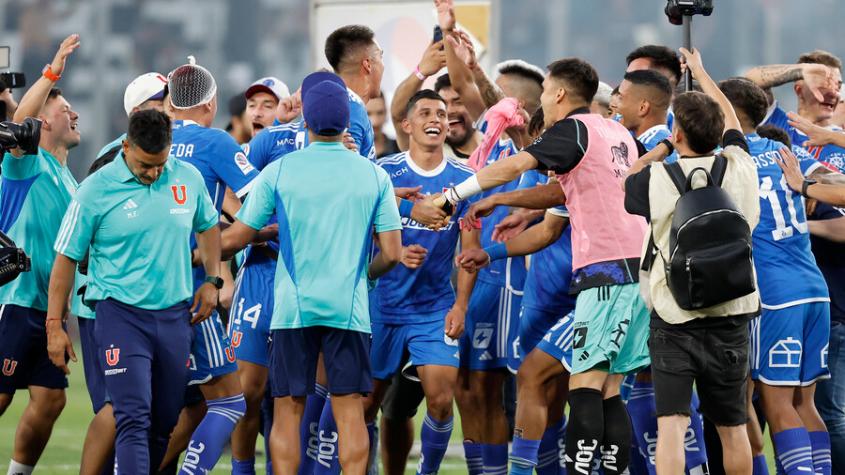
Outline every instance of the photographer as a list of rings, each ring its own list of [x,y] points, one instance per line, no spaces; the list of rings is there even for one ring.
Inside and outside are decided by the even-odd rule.
[[[62,370],[50,363],[47,352],[47,339],[51,328],[62,328],[62,319],[46,322],[48,284],[55,254],[52,249],[64,214],[78,185],[67,167],[68,151],[80,142],[77,126],[78,116],[54,85],[64,71],[66,60],[79,45],[79,35],[71,35],[63,41],[52,63],[46,66],[42,76],[28,91],[15,111],[14,122],[21,122],[28,117],[38,117],[42,122],[39,144],[24,144],[5,154],[2,170],[3,185],[0,189],[0,230],[8,234],[31,258],[31,269],[0,288],[0,358],[4,363],[0,379],[0,415],[9,406],[16,390],[29,388],[30,401],[19,421],[9,473],[31,474],[49,439],[53,425],[64,407],[67,379]]]
[[[684,472],[684,440],[689,422],[691,390],[694,382],[701,400],[700,411],[716,424],[723,447],[725,472],[729,474],[751,473],[751,452],[746,430],[747,414],[745,397],[749,364],[749,320],[759,313],[759,294],[754,287],[754,275],[750,257],[750,232],[759,220],[756,171],[734,109],[704,69],[698,52],[681,49],[687,66],[706,94],[694,92],[683,93],[674,100],[675,119],[671,141],[665,140],[633,165],[625,182],[625,206],[628,212],[650,219],[651,237],[643,255],[643,269],[649,273],[641,281],[642,291],[652,309],[651,332],[649,343],[658,422],[656,465],[658,474],[675,474]],[[731,216],[733,226],[722,226],[735,233],[723,241],[732,250],[744,245],[744,260],[717,263],[717,274],[722,270],[727,275],[708,275],[688,301],[675,284],[678,277],[685,277],[683,261],[679,271],[675,266],[677,255],[686,256],[686,271],[692,276],[691,266],[697,271],[706,250],[713,262],[712,242],[717,242],[721,231],[712,224],[725,225],[710,218],[710,223],[704,244],[692,243],[677,227],[680,216],[691,207],[695,212],[685,225],[704,215],[701,192],[721,198],[725,209],[713,209],[711,215]],[[675,149],[681,159],[671,166],[660,162]],[[709,172],[706,188],[691,177],[701,177]],[[719,157],[713,154],[721,139],[724,148]],[[719,288],[724,281],[747,284]]]

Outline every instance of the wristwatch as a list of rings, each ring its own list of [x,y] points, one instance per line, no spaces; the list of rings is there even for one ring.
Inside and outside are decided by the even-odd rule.
[[[817,183],[817,180],[808,178],[805,178],[802,184],[801,193],[801,195],[805,197],[806,198],[810,198],[807,193],[808,189],[808,187],[812,185]]]
[[[205,283],[211,283],[214,287],[218,289],[218,290],[222,288],[224,284],[224,282],[222,278],[218,276],[206,276],[204,280]]]

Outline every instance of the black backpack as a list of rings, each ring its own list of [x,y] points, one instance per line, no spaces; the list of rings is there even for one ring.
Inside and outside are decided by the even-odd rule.
[[[721,187],[727,164],[725,157],[717,154],[710,172],[701,167],[693,169],[687,177],[677,162],[666,166],[666,170],[681,195],[676,203],[670,235],[669,259],[664,259],[667,284],[678,306],[685,310],[697,310],[714,306],[753,293],[756,288],[752,259],[752,242],[750,226],[729,195]],[[692,177],[698,172],[703,172],[708,180],[706,186],[692,189]]]

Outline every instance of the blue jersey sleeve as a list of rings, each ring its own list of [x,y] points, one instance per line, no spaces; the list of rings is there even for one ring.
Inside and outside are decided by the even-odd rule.
[[[199,198],[192,223],[194,231],[201,233],[206,231],[216,225],[219,220],[219,215],[213,201],[208,193],[201,193]],[[205,188],[204,180],[198,170],[191,166],[185,168],[191,168],[191,175],[195,182],[195,186],[199,189]]]
[[[362,156],[372,161],[376,159],[374,143],[374,131],[367,115],[365,105],[356,101],[350,100],[350,123],[348,131],[353,138],[358,147],[358,153]]]
[[[823,166],[820,162],[813,157],[807,150],[800,146],[794,145],[791,148],[793,153],[799,161],[799,166],[802,172],[805,176],[809,175],[819,167]]]
[[[785,131],[791,135],[793,127],[788,123],[788,118],[786,113],[779,105],[777,101],[774,101],[770,107],[768,115],[764,122],[766,124],[773,125],[783,129]]]
[[[276,200],[275,195],[276,181],[279,175],[281,162],[275,161],[266,167],[259,175],[253,184],[253,188],[243,205],[236,215],[237,219],[253,229],[259,230],[268,223],[275,209]]]
[[[213,156],[209,161],[210,166],[224,184],[234,191],[240,199],[248,193],[252,182],[259,174],[238,144],[225,132],[219,131],[214,138],[213,149]]]
[[[244,151],[250,163],[258,170],[263,170],[270,161],[270,155],[273,143],[272,137],[268,129],[260,131],[244,148]]]

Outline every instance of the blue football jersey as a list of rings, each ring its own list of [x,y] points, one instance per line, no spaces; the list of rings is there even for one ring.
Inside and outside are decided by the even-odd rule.
[[[520,293],[523,289],[526,273],[525,258],[520,256],[495,261],[479,271],[478,279],[494,285],[505,286]],[[510,208],[505,206],[499,206],[488,216],[481,219],[482,226],[480,238],[482,247],[486,247],[494,244],[492,237],[495,226],[510,214]],[[516,148],[511,139],[497,141],[487,158],[486,166],[516,153]],[[488,190],[479,195],[479,200],[497,193],[516,190],[519,186],[520,178]]]
[[[647,151],[650,151],[665,139],[671,139],[672,134],[670,128],[662,123],[647,130],[637,138],[644,146]],[[673,151],[664,161],[666,163],[674,163],[678,158],[677,152]]]
[[[222,206],[226,187],[231,188],[239,198],[247,194],[254,178],[258,176],[258,172],[248,159],[242,148],[223,130],[201,126],[191,120],[174,120],[173,125],[171,156],[184,160],[196,167],[202,175],[210,195],[218,212]]]
[[[528,269],[524,287],[522,306],[535,309],[560,312],[574,307],[576,301],[569,294],[572,275],[571,229],[568,225],[560,238],[549,246],[531,255],[530,265]],[[544,184],[548,182],[548,178],[540,174],[535,169],[524,174],[519,187],[522,189]],[[564,214],[566,210],[565,206],[555,207],[556,214]]]
[[[374,130],[367,114],[366,106],[361,98],[354,92],[348,88],[350,115],[350,121],[348,131],[352,136],[358,147],[358,151],[360,155],[371,160],[376,160],[375,141],[375,137]]]
[[[786,112],[778,106],[776,101],[772,106],[767,117],[764,121],[765,123],[777,126],[785,130],[789,135],[792,142],[793,150],[797,147],[801,147],[804,142],[808,140],[808,136],[788,123],[788,118]],[[836,145],[829,144],[824,146],[813,146],[806,149],[810,155],[822,163],[838,170],[845,169],[845,149]]]
[[[458,204],[448,226],[440,231],[433,231],[410,218],[402,218],[402,246],[418,244],[426,248],[428,252],[423,264],[420,268],[412,270],[401,264],[382,277],[371,296],[371,301],[378,307],[372,316],[373,322],[386,323],[421,323],[427,320],[418,314],[427,315],[430,321],[432,312],[448,309],[453,305],[455,298],[450,279],[453,258],[460,235],[459,222],[471,203],[465,201]],[[446,158],[436,169],[429,171],[422,170],[411,159],[408,152],[380,158],[377,162],[389,175],[395,187],[409,187],[422,186],[421,192],[425,194],[440,193],[472,176],[473,170],[450,158]]]
[[[782,143],[763,138],[756,134],[747,134],[746,138],[750,154],[758,170],[760,205],[760,220],[753,232],[753,243],[754,261],[763,308],[781,308],[812,301],[828,301],[828,293],[826,284],[812,254],[803,199],[800,194],[790,189],[777,162],[778,150],[785,147]],[[796,151],[802,171],[805,175],[822,165],[798,147]]]
[[[306,132],[302,126],[303,121],[299,120],[291,123],[271,126],[261,131],[243,148],[251,164],[260,171],[269,164],[288,153],[303,148],[306,140]]]

